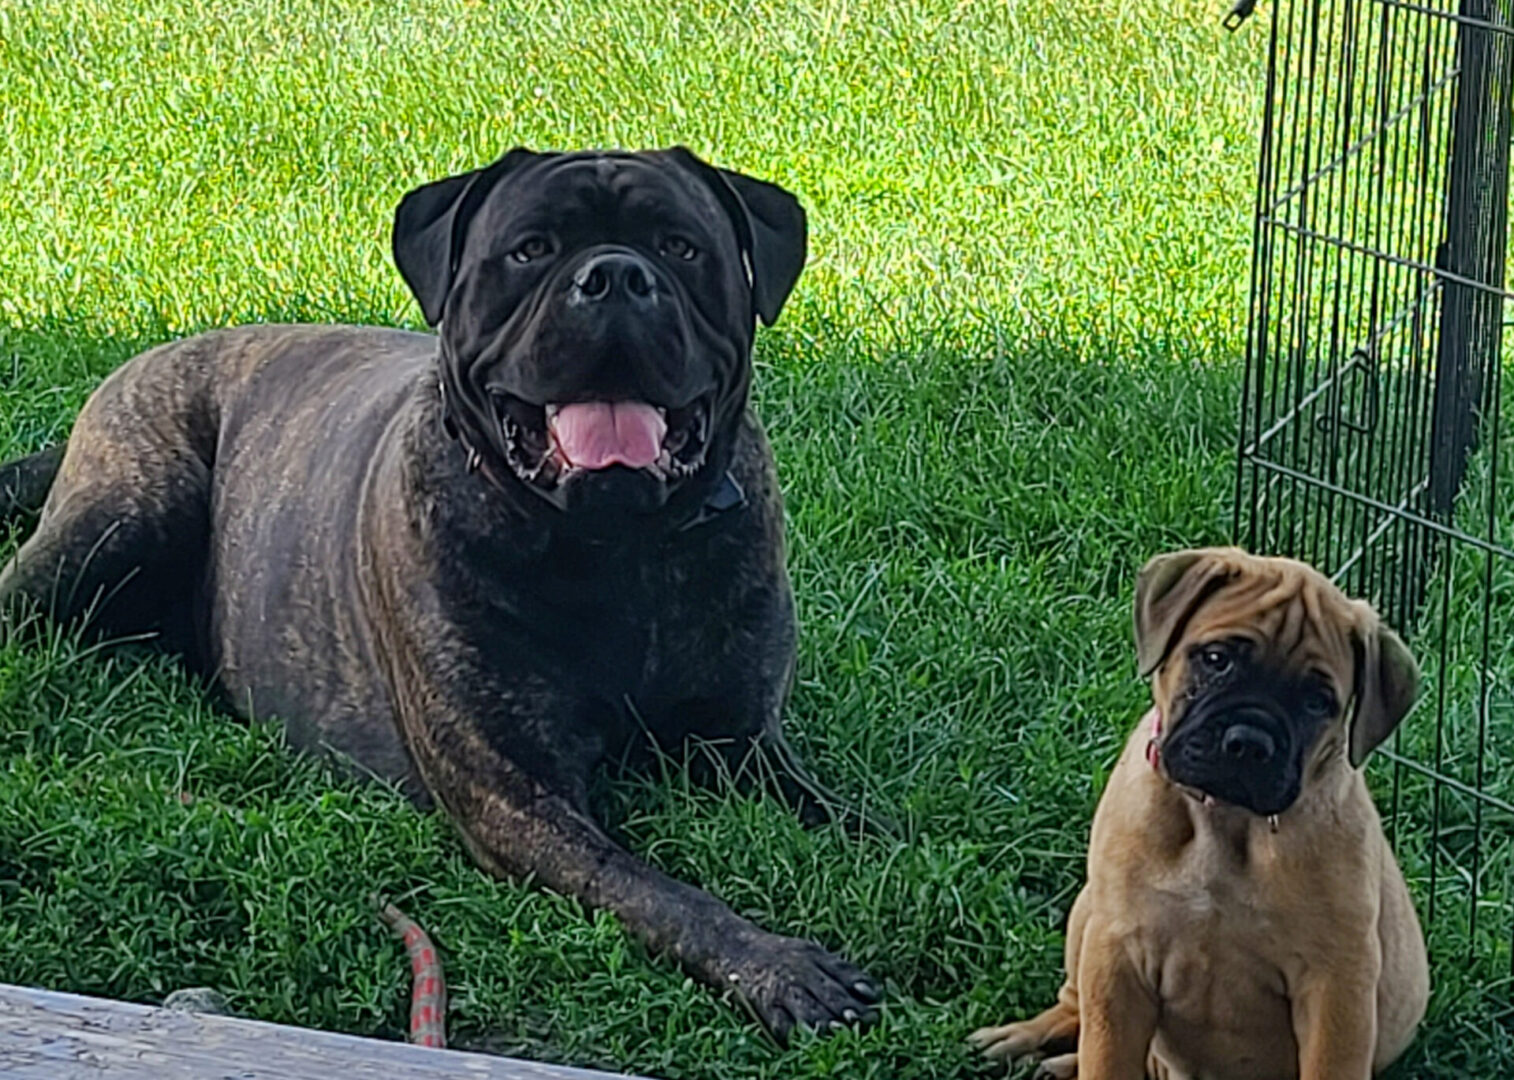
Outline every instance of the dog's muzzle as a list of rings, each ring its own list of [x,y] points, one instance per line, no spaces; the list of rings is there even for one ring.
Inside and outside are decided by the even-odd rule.
[[[1269,702],[1212,700],[1197,702],[1172,726],[1170,733],[1152,753],[1159,756],[1169,779],[1215,801],[1237,805],[1265,817],[1281,813],[1298,798],[1301,773],[1287,719]]]
[[[634,312],[653,309],[659,300],[655,271],[642,256],[630,251],[607,251],[591,257],[574,271],[568,293],[568,303],[575,306],[586,305],[620,306]]]

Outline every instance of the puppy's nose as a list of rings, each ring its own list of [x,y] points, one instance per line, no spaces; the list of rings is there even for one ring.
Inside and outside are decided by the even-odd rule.
[[[596,302],[619,300],[635,305],[648,304],[655,298],[656,286],[652,270],[643,259],[633,253],[607,252],[589,258],[573,275],[574,290],[585,300]]]
[[[1239,723],[1226,728],[1221,741],[1221,749],[1224,756],[1234,762],[1248,764],[1263,764],[1275,757],[1276,745],[1272,736],[1260,728],[1249,724]]]

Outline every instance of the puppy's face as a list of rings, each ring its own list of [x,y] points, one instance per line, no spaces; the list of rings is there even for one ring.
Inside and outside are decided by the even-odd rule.
[[[1143,570],[1137,587],[1136,628],[1142,671],[1154,674],[1154,695],[1163,721],[1152,759],[1169,781],[1216,801],[1239,806],[1260,815],[1276,815],[1290,807],[1325,765],[1345,755],[1357,766],[1392,731],[1413,702],[1419,673],[1405,646],[1365,603],[1348,599],[1334,584],[1308,566],[1292,560],[1254,557],[1233,549],[1208,549],[1158,557]]]

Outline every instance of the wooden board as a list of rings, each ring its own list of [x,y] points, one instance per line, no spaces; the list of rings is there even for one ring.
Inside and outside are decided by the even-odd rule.
[[[27,1080],[402,1080],[613,1080],[614,1074],[418,1046],[219,1016],[188,1013],[109,1000],[0,984],[0,1078]]]

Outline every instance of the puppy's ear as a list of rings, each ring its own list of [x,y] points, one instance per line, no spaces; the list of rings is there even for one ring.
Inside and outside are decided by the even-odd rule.
[[[1191,617],[1213,593],[1232,578],[1234,566],[1217,549],[1196,549],[1157,556],[1148,561],[1138,575],[1135,593],[1134,618],[1138,666],[1141,676],[1148,676],[1161,665],[1178,641]]]
[[[1394,631],[1382,623],[1374,613],[1357,636],[1357,671],[1354,697],[1356,704],[1349,735],[1349,757],[1353,767],[1360,767],[1371,752],[1389,736],[1408,712],[1418,694],[1420,675],[1417,663],[1405,644]]]
[[[731,217],[743,252],[749,263],[754,309],[766,325],[774,324],[803,269],[807,254],[807,215],[795,196],[780,186],[736,172],[710,166],[684,147],[675,147],[667,152],[672,158],[704,179]]]
[[[391,239],[394,262],[418,302],[428,326],[438,324],[457,269],[466,229],[484,198],[503,177],[539,155],[516,147],[489,166],[418,187],[404,196],[396,210]]]

